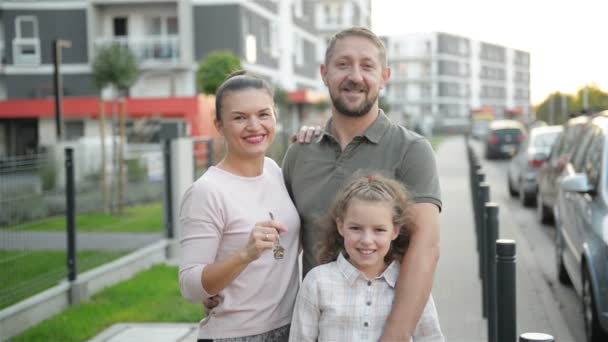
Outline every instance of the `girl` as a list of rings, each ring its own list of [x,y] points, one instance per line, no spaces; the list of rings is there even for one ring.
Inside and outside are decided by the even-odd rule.
[[[296,301],[289,341],[379,341],[392,304],[401,261],[408,244],[408,232],[414,222],[409,194],[400,182],[378,175],[370,175],[351,179],[337,196],[323,222],[325,237],[320,243],[320,266],[312,269],[304,279]],[[414,341],[443,341],[434,302],[430,296],[414,335]]]
[[[242,71],[230,76],[219,88],[216,95],[216,116],[214,124],[226,141],[226,155],[217,165],[208,169],[184,194],[180,208],[181,252],[179,279],[182,295],[191,302],[201,303],[211,297],[222,298],[199,325],[199,341],[286,341],[289,335],[289,326],[298,286],[297,256],[299,248],[299,216],[287,192],[279,166],[265,154],[275,138],[276,120],[272,90],[266,82]]]

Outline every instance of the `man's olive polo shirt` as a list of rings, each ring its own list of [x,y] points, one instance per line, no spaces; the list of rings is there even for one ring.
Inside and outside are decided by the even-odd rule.
[[[430,144],[425,138],[400,126],[393,123],[381,110],[378,117],[362,136],[357,136],[342,151],[339,143],[333,134],[332,119],[329,120],[319,140],[310,144],[293,144],[289,147],[283,163],[283,171],[287,188],[300,214],[303,250],[303,264],[304,274],[318,264],[316,244],[322,236],[318,221],[327,211],[338,191],[351,176],[359,170],[376,171],[401,181],[413,195],[415,203],[427,202],[435,204],[441,209],[440,189],[434,153]]]

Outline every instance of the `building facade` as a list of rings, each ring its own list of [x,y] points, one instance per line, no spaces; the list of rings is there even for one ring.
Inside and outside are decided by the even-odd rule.
[[[139,79],[129,90],[129,97],[140,98],[193,97],[197,94],[196,73],[199,61],[213,50],[229,50],[239,57],[244,68],[257,74],[287,91],[306,89],[315,90],[324,89],[318,70],[324,50],[324,43],[314,29],[314,8],[311,3],[301,0],[1,0],[0,5],[0,101],[7,100],[53,98],[54,93],[53,72],[54,53],[53,40],[58,39],[69,41],[71,46],[60,50],[64,97],[81,97],[107,95],[109,91],[95,88],[90,68],[99,48],[111,44],[127,46],[133,51],[140,65],[141,73]],[[44,134],[40,130],[52,125],[48,118],[21,118],[16,114],[0,116],[0,156],[15,154],[18,144],[39,145],[31,140]],[[87,123],[72,125],[66,121],[67,129]]]
[[[371,28],[371,0],[309,0],[305,2],[311,7],[314,14],[314,27],[317,34],[322,37],[325,42],[335,33],[346,28],[356,26]],[[323,49],[326,47],[323,44]]]
[[[444,33],[434,32],[385,37],[392,74],[387,90],[387,98],[391,106],[391,112],[394,120],[406,124],[426,126],[429,122],[437,128],[462,128],[468,125],[471,112],[480,110],[491,111],[498,118],[516,116],[526,119],[530,114],[530,53],[494,44],[473,40],[465,37]]]

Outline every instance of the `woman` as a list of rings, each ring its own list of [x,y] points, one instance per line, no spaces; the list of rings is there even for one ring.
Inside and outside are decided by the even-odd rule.
[[[297,260],[300,222],[296,209],[287,192],[279,166],[265,154],[275,138],[276,120],[272,91],[267,82],[239,71],[231,76],[217,90],[215,126],[226,141],[226,155],[217,165],[208,169],[183,195],[180,212],[181,246],[182,250],[179,276],[180,288],[184,297],[195,304],[212,297],[221,299],[200,324],[199,340],[211,339],[215,341],[287,341],[292,311],[298,289],[298,275]]]

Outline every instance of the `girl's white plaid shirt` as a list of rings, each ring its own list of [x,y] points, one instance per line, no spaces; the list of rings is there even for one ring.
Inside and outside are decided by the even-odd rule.
[[[394,260],[379,277],[369,280],[341,254],[336,261],[313,268],[304,279],[297,297],[293,315],[289,341],[299,342],[304,341],[378,341],[383,331],[384,325],[392,307],[396,283],[398,279],[400,264]],[[413,342],[444,342],[444,337],[441,331],[437,313],[432,296],[430,296],[413,337]]]

